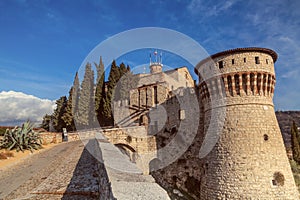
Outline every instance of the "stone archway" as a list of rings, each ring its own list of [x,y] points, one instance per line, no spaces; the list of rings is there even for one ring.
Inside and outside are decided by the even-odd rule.
[[[136,163],[137,157],[138,154],[137,154],[136,150],[132,147],[130,145],[121,143],[119,143],[115,144],[116,148],[117,146],[119,150],[124,154],[129,157],[130,161],[134,163]]]

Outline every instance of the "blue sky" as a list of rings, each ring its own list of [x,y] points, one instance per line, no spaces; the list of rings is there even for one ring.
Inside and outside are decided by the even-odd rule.
[[[266,0],[254,1],[231,0],[225,1],[197,0],[135,1],[97,0],[83,1],[18,0],[0,1],[0,91],[17,91],[43,99],[55,100],[61,96],[67,95],[75,74],[90,51],[101,42],[114,35],[127,30],[142,27],[163,27],[183,33],[197,41],[210,54],[233,48],[254,46],[270,48],[276,51],[279,56],[276,66],[277,82],[274,101],[277,110],[300,110],[300,70],[299,66],[300,58],[300,1],[278,0],[270,1]],[[148,52],[144,59],[148,63]],[[143,59],[140,53],[138,58]],[[170,65],[174,64],[170,60]]]

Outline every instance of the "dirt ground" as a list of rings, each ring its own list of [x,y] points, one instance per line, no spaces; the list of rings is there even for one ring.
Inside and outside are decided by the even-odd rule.
[[[13,157],[9,157],[6,159],[0,159],[0,169],[3,170],[4,170],[9,167],[18,163],[20,163],[25,160],[29,157],[33,155],[42,153],[42,152],[55,146],[59,144],[60,143],[50,143],[52,144],[43,145],[43,147],[42,149],[33,151],[33,153],[32,154],[29,150],[23,151],[25,152],[20,151],[18,152],[15,150],[8,151],[3,149],[0,150],[0,154],[2,152],[9,152],[13,154]]]

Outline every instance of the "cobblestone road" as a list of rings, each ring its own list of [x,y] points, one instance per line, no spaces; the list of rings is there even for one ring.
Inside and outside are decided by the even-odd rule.
[[[77,141],[75,142],[63,143],[58,145],[51,149],[47,150],[42,153],[33,155],[25,161],[5,170],[0,170],[0,199],[76,199],[99,199],[98,168],[97,161],[84,147],[81,141]]]

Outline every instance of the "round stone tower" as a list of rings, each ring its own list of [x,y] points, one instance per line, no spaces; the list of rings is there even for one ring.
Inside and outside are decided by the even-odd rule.
[[[282,137],[274,111],[273,99],[275,80],[274,64],[278,55],[272,50],[264,48],[239,48],[218,53],[200,62],[195,70],[199,77],[199,91],[204,114],[204,130],[205,136],[202,146],[207,147],[200,153],[203,163],[203,172],[200,185],[200,199],[299,199],[298,194],[285,149]],[[219,118],[224,115],[224,120]]]

